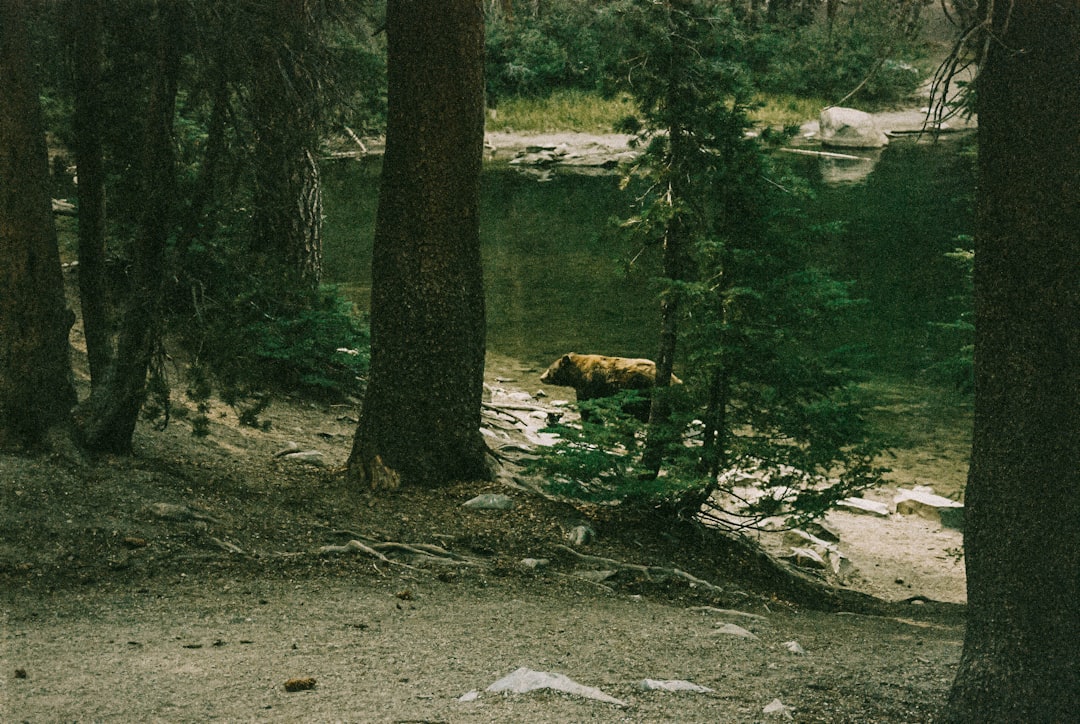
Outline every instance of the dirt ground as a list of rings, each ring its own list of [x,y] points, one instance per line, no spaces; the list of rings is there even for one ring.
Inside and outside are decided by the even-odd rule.
[[[195,438],[182,411],[163,432],[141,423],[134,456],[74,464],[57,458],[0,456],[0,584],[4,609],[0,647],[0,721],[88,721],[617,722],[746,722],[787,720],[784,711],[800,722],[928,722],[947,691],[962,641],[962,606],[904,599],[962,600],[962,569],[939,553],[959,538],[916,519],[877,520],[848,515],[831,521],[859,572],[849,583],[892,602],[782,576],[761,556],[730,538],[697,526],[660,525],[647,514],[568,505],[502,481],[376,495],[348,489],[341,473],[357,418],[356,404],[334,406],[284,399],[270,407],[266,432],[240,426],[227,405],[214,408],[210,437]],[[623,707],[551,691],[509,696],[483,690],[518,667],[558,673],[624,701]],[[490,383],[532,390],[536,372],[493,359]],[[467,511],[460,504],[482,492],[506,492],[516,503],[510,511]],[[713,690],[705,693],[647,692],[637,687],[645,679],[684,679]],[[584,523],[596,530],[596,540],[567,548],[566,532]],[[274,455],[293,448],[322,453],[322,467]],[[321,552],[352,540],[364,542],[367,552]],[[314,678],[310,691],[286,692],[287,679]],[[757,638],[724,633],[727,623],[738,624]],[[762,710],[776,699],[789,708],[769,715]],[[548,561],[532,569],[521,562],[528,558]],[[797,641],[806,654],[789,652],[789,641]],[[481,692],[473,702],[458,699],[472,690]]]

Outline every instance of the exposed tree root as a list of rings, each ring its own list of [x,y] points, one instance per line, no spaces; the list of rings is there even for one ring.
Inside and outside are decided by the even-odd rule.
[[[725,589],[721,587],[676,568],[626,563],[613,559],[581,553],[567,546],[559,544],[555,547],[568,553],[579,560],[612,567],[618,570],[634,571],[643,574],[650,579],[678,578],[687,582],[693,586],[716,593],[724,593]]]

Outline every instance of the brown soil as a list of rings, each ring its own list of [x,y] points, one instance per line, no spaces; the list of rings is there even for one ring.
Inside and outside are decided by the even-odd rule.
[[[355,425],[356,405],[334,406],[284,399],[269,408],[267,432],[241,427],[228,406],[215,407],[209,438],[196,438],[182,413],[163,432],[141,423],[134,456],[74,464],[58,458],[0,456],[0,580],[4,609],[0,656],[0,721],[13,721],[602,721],[752,722],[772,719],[762,709],[778,697],[801,722],[927,722],[942,702],[961,650],[962,608],[900,599],[934,590],[921,588],[920,566],[957,577],[945,562],[924,555],[921,523],[890,521],[918,541],[890,559],[880,543],[847,551],[866,574],[855,583],[898,600],[892,604],[785,575],[744,544],[698,526],[662,524],[647,513],[568,505],[501,482],[378,494],[348,489],[341,473]],[[472,703],[456,700],[521,666],[560,673],[626,701],[624,708],[563,694],[481,695]],[[598,538],[576,551],[640,567],[585,563],[564,549],[566,532],[578,524],[590,524]],[[686,679],[714,690],[703,694],[643,692],[636,685],[644,679]],[[460,504],[481,492],[507,492],[517,503],[512,511],[470,511]],[[533,373],[498,359],[489,377],[532,389]],[[291,444],[322,453],[328,465],[316,467],[273,456]],[[386,561],[361,553],[320,554],[320,548],[354,539],[381,549]],[[743,639],[718,631],[727,622],[739,623],[759,638]],[[315,678],[315,688],[290,694],[287,679]],[[380,543],[440,546],[410,553]],[[764,617],[747,620],[715,609],[737,609]],[[795,656],[783,644],[796,640],[808,653]],[[529,570],[524,558],[548,559],[548,565]],[[693,583],[676,570],[712,584]]]

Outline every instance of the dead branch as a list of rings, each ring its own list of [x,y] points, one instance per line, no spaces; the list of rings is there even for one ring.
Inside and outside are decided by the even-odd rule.
[[[565,545],[557,544],[557,548],[570,554],[576,558],[585,562],[615,567],[615,569],[639,572],[650,578],[679,578],[693,585],[712,592],[723,593],[725,589],[678,569],[658,566],[650,566],[628,563],[608,558],[581,553]]]

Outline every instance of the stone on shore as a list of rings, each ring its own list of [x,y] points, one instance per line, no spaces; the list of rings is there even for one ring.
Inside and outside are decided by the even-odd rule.
[[[825,146],[845,148],[881,148],[888,144],[888,137],[878,126],[872,115],[855,109],[839,107],[831,107],[823,110],[819,118],[819,134],[821,142]]]

